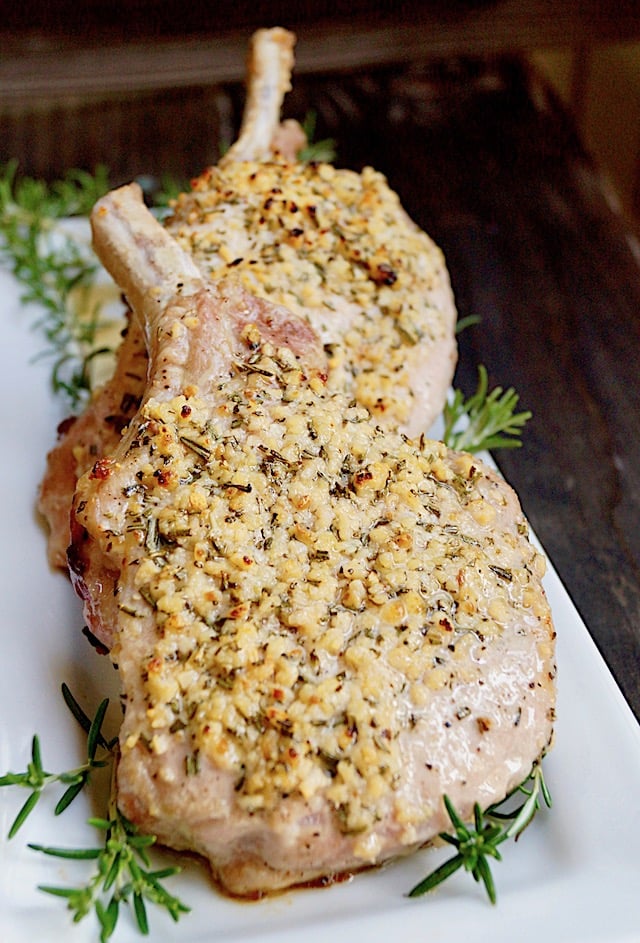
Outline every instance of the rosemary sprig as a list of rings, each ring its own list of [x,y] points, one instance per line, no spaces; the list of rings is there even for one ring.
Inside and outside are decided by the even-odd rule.
[[[62,218],[87,214],[98,197],[108,190],[108,174],[104,167],[98,167],[94,175],[78,170],[70,171],[63,179],[50,184],[29,177],[17,178],[17,161],[11,161],[0,169],[0,257],[23,288],[22,302],[37,304],[44,311],[36,326],[43,331],[47,345],[44,355],[53,360],[52,383],[55,392],[64,394],[74,409],[84,400],[89,390],[89,364],[102,350],[96,350],[96,334],[100,325],[99,308],[95,305],[86,310],[81,290],[93,284],[98,266],[88,244],[84,245],[55,224]]]
[[[64,811],[89,782],[91,771],[112,764],[112,782],[106,817],[93,817],[87,822],[105,834],[102,847],[73,849],[29,843],[29,848],[47,855],[70,860],[91,860],[96,862],[94,874],[83,887],[40,886],[39,890],[65,899],[76,923],[94,911],[100,925],[102,943],[110,939],[116,928],[121,904],[131,905],[138,928],[143,935],[149,932],[146,903],[153,903],[165,908],[175,921],[190,909],[162,886],[163,880],[178,873],[181,869],[175,866],[152,871],[147,849],[157,841],[154,836],[141,834],[117,809],[113,779],[118,738],[108,740],[101,731],[109,702],[105,698],[100,704],[93,719],[89,718],[66,685],[62,684],[62,693],[66,704],[87,735],[87,761],[78,768],[55,775],[44,770],[38,736],[33,736],[31,759],[24,773],[8,773],[0,778],[0,786],[16,785],[31,788],[31,793],[19,811],[8,833],[9,839],[15,835],[37,803],[44,789],[57,782],[68,786],[55,807],[56,816]]]
[[[40,885],[39,889],[46,893],[65,899],[74,921],[78,922],[94,910],[101,928],[100,939],[102,943],[110,939],[116,929],[121,903],[132,904],[137,926],[141,933],[146,935],[150,932],[145,901],[164,907],[176,922],[182,914],[189,913],[189,908],[164,888],[161,881],[180,872],[179,866],[152,871],[147,849],[157,840],[152,836],[141,834],[117,809],[112,791],[107,819],[92,817],[88,823],[105,833],[102,847],[79,849],[55,847],[30,844],[31,849],[59,858],[71,860],[92,860],[96,862],[95,872],[87,884],[79,888]]]
[[[408,897],[421,896],[439,885],[461,868],[471,873],[475,880],[482,883],[492,904],[496,904],[497,896],[489,859],[501,860],[499,846],[508,839],[517,839],[529,824],[541,806],[541,799],[549,809],[552,803],[550,794],[544,779],[541,764],[536,764],[528,778],[502,801],[490,807],[483,813],[479,805],[475,803],[473,824],[465,824],[457,812],[448,796],[444,796],[444,803],[454,830],[453,834],[441,832],[439,838],[455,847],[456,854],[430,873],[409,892]],[[505,809],[505,804],[517,793],[523,793],[527,798],[515,809]]]
[[[455,390],[452,399],[445,404],[443,412],[445,426],[443,440],[446,445],[453,449],[471,452],[501,448],[515,448],[521,446],[520,436],[524,426],[532,416],[531,411],[514,412],[520,397],[512,387],[505,391],[500,386],[488,391],[488,374],[483,364],[478,367],[479,378],[476,392],[466,400],[461,390]]]
[[[8,838],[14,837],[35,807],[44,789],[48,786],[59,783],[67,786],[56,806],[54,811],[57,816],[64,811],[89,782],[92,770],[106,766],[110,761],[110,746],[105,740],[101,730],[108,705],[108,699],[102,700],[92,721],[85,715],[67,688],[64,684],[63,693],[66,702],[72,701],[76,710],[82,714],[84,726],[87,732],[87,759],[82,765],[74,769],[60,773],[48,773],[43,767],[39,737],[35,734],[32,739],[31,759],[25,772],[19,773],[9,772],[0,778],[0,786],[17,785],[32,790],[16,816],[8,832]],[[96,756],[99,745],[107,750],[107,754]]]

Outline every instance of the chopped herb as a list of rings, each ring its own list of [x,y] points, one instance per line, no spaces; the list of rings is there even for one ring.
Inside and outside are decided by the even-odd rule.
[[[252,489],[252,485],[250,483],[246,484],[242,484],[231,482],[223,483],[222,482],[221,487],[226,489],[233,488],[245,493],[251,493]]]
[[[513,579],[513,575],[511,570],[504,568],[494,564],[490,564],[489,567],[498,577],[510,583]]]
[[[211,449],[190,437],[184,435],[180,435],[179,438],[184,445],[193,452],[206,461],[210,461],[212,454]]]

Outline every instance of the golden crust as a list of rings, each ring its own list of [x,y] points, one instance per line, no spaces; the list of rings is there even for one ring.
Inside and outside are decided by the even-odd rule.
[[[443,257],[431,239],[411,222],[382,174],[366,167],[361,174],[324,164],[308,164],[275,158],[269,161],[232,163],[210,169],[193,183],[192,191],[179,197],[165,226],[208,277],[217,280],[233,273],[251,293],[286,307],[311,324],[330,349],[330,388],[349,393],[386,427],[405,427],[416,407],[417,385],[427,382],[435,360],[443,380],[438,379],[428,410],[421,415],[419,428],[424,431],[440,411],[455,362],[454,313]],[[416,381],[416,359],[421,378]]]
[[[147,708],[141,726],[128,732],[123,754],[144,744],[157,756],[183,742],[195,772],[202,758],[235,777],[238,806],[249,813],[274,811],[284,796],[297,796],[308,802],[321,793],[337,811],[345,833],[368,832],[389,806],[403,766],[400,737],[429,713],[430,692],[477,684],[482,678],[481,656],[474,661],[469,652],[501,637],[504,625],[518,620],[543,634],[552,626],[541,583],[544,562],[526,538],[526,525],[504,485],[471,456],[454,453],[428,439],[415,444],[396,433],[382,433],[362,409],[327,389],[317,377],[307,381],[290,351],[256,346],[247,369],[221,384],[217,414],[191,389],[166,401],[150,400],[144,407],[120,488],[126,500],[120,552],[135,563],[135,590],[120,601],[124,636],[135,634],[135,622],[153,610],[154,641],[140,669]]]

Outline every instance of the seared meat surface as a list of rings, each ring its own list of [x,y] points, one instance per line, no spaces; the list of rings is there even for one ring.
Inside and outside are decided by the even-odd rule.
[[[96,250],[125,293],[146,338],[150,369],[139,409],[118,444],[79,480],[73,504],[71,569],[92,630],[108,645],[121,677],[125,713],[120,738],[117,799],[125,815],[173,848],[194,850],[208,859],[219,883],[232,894],[253,896],[337,872],[357,870],[413,850],[446,827],[442,796],[448,794],[464,817],[501,798],[522,780],[550,743],[555,699],[553,626],[541,583],[545,563],[527,538],[527,526],[513,490],[476,458],[383,426],[347,391],[332,385],[327,356],[312,317],[252,294],[233,268],[223,278],[205,279],[191,257],[145,210],[134,186],[100,200],[92,217]]]
[[[369,168],[358,174],[323,164],[307,164],[295,159],[304,137],[296,122],[279,123],[282,99],[290,84],[293,36],[284,29],[261,30],[254,37],[249,58],[247,103],[239,138],[219,163],[193,182],[192,191],[179,197],[166,224],[169,231],[192,256],[206,278],[223,279],[231,275],[254,296],[284,306],[312,327],[328,351],[329,386],[363,404],[379,424],[419,436],[441,411],[456,361],[455,306],[442,254],[427,235],[415,227],[382,176]],[[116,375],[51,452],[38,504],[50,527],[49,557],[54,565],[66,566],[67,517],[77,477],[100,455],[107,454],[117,443],[121,431],[110,419],[121,402],[135,403],[144,388],[145,365],[139,362],[129,371],[129,356],[147,355],[135,325],[128,343],[122,346]]]
[[[123,431],[137,411],[145,384],[148,365],[147,348],[138,322],[134,319],[127,327],[120,345],[114,375],[94,396],[91,403],[80,416],[64,420],[58,431],[58,441],[47,457],[47,470],[40,487],[38,505],[49,526],[48,556],[51,566],[66,568],[69,542],[69,516],[72,499],[77,480],[101,456],[110,452],[118,442]]]

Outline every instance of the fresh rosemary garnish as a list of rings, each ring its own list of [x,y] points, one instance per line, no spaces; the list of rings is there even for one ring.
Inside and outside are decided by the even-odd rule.
[[[72,711],[77,718],[83,717],[81,723],[87,734],[87,758],[85,763],[75,769],[61,773],[50,773],[43,768],[39,737],[35,734],[32,739],[31,759],[24,773],[8,773],[0,778],[0,786],[16,785],[31,789],[30,794],[18,813],[8,832],[8,838],[14,837],[36,805],[45,787],[58,783],[68,786],[54,809],[56,816],[65,810],[88,783],[93,770],[108,765],[113,744],[106,742],[101,730],[108,704],[108,699],[102,701],[92,721],[86,716],[73,697],[67,686],[63,685],[63,695],[68,706],[73,704]],[[96,757],[98,746],[106,750],[106,754]]]
[[[121,903],[132,903],[137,926],[142,934],[148,934],[149,928],[145,901],[164,907],[176,922],[182,914],[189,912],[189,908],[162,886],[163,879],[179,873],[179,867],[151,870],[147,849],[156,842],[153,836],[143,835],[118,811],[112,798],[109,805],[109,818],[89,818],[89,824],[104,832],[104,843],[100,848],[74,849],[29,844],[31,849],[59,858],[77,860],[94,860],[96,864],[95,873],[86,885],[78,888],[40,885],[39,890],[66,899],[75,923],[95,910],[101,929],[100,941],[104,943],[111,937],[116,927]]]
[[[73,849],[29,843],[29,848],[57,858],[96,861],[95,872],[86,885],[79,887],[40,886],[39,890],[65,899],[76,923],[94,911],[100,926],[100,942],[104,943],[111,938],[116,928],[121,904],[131,904],[139,932],[148,935],[149,927],[145,901],[165,908],[175,921],[190,909],[162,886],[162,880],[181,871],[178,866],[151,871],[147,849],[157,841],[154,836],[141,834],[117,809],[114,786],[112,782],[106,818],[92,817],[87,822],[105,834],[102,847]],[[88,783],[92,770],[114,763],[117,750],[117,738],[107,740],[101,730],[108,706],[108,698],[101,702],[92,721],[64,683],[61,690],[66,704],[87,734],[87,760],[81,767],[54,775],[43,769],[38,735],[32,739],[32,756],[25,773],[8,773],[0,778],[0,786],[17,785],[31,789],[30,795],[19,811],[8,833],[9,838],[13,838],[36,804],[44,788],[57,782],[68,786],[55,807],[56,816],[64,811]]]
[[[316,129],[317,116],[314,110],[308,111],[302,124],[302,127],[307,139],[307,144],[298,152],[297,156],[300,161],[307,162],[321,162],[330,163],[334,161],[336,152],[334,140],[330,138],[314,141]]]
[[[44,311],[36,325],[44,334],[47,345],[44,355],[53,360],[52,381],[54,392],[64,394],[73,409],[82,403],[90,389],[89,370],[91,361],[103,351],[96,346],[97,331],[100,325],[99,305],[87,303],[84,293],[94,282],[98,266],[89,246],[64,231],[58,223],[63,218],[88,214],[95,201],[108,190],[108,175],[104,167],[99,167],[93,175],[80,170],[70,171],[63,179],[50,184],[28,177],[17,178],[17,161],[11,161],[0,169],[0,256],[24,290],[20,301],[38,305]]]
[[[541,764],[536,764],[528,778],[502,801],[490,807],[484,813],[476,802],[474,809],[474,821],[472,825],[463,822],[448,796],[444,795],[444,802],[454,830],[453,834],[441,832],[439,838],[455,847],[457,853],[437,868],[415,886],[409,893],[409,897],[421,896],[439,885],[461,868],[471,873],[474,879],[484,885],[490,901],[495,905],[497,897],[489,859],[501,860],[499,846],[508,839],[517,839],[529,824],[541,806],[541,799],[550,809],[551,797],[544,779]],[[518,793],[525,795],[526,800],[513,810],[504,806]]]
[[[514,412],[520,397],[513,388],[503,391],[502,387],[495,387],[492,391],[488,391],[488,375],[485,367],[481,364],[478,369],[479,377],[476,392],[466,400],[461,390],[455,390],[452,399],[445,404],[443,412],[445,426],[443,440],[446,445],[453,449],[471,452],[501,448],[513,448],[521,446],[520,436],[523,428],[532,415],[530,411]]]

